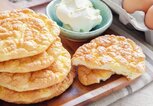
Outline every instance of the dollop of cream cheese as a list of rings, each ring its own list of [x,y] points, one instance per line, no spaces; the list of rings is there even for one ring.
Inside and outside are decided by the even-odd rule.
[[[88,32],[97,25],[101,23],[102,19],[102,16],[100,14],[100,10],[94,8],[90,0],[61,0],[61,2],[57,5],[56,10],[56,14],[59,19],[63,24],[63,28],[64,27],[71,30],[81,32]]]

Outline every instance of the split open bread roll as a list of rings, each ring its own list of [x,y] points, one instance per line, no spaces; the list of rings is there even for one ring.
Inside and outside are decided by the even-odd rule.
[[[44,51],[49,47],[59,34],[60,31],[58,26],[57,26],[55,22],[52,21],[45,16],[41,14],[36,13],[33,11],[29,9],[20,9],[22,10],[17,10],[0,12],[0,41],[1,39],[0,46],[0,62],[5,61],[12,59],[16,59],[21,58],[32,56],[39,54]]]
[[[0,73],[0,86],[2,86],[19,92],[31,90],[34,90],[48,87],[61,82],[64,80],[70,71],[71,69],[71,57],[67,50],[63,48],[63,47],[61,43],[62,42],[56,41],[50,47],[49,51],[52,56],[54,56],[54,61],[48,68],[33,72],[23,73]]]
[[[142,51],[142,49],[131,40],[127,38],[121,36],[109,35],[104,35],[106,36],[101,36],[92,40],[88,43],[83,45],[84,46],[79,47],[73,56],[72,60],[72,64],[79,67],[78,70],[79,68],[78,76],[81,82],[85,85],[89,85],[91,84],[87,82],[94,82],[96,83],[101,81],[99,80],[104,80],[108,79],[110,76],[113,73],[125,76],[129,79],[134,79],[138,77],[144,72],[145,72],[145,56]],[[93,80],[89,78],[88,79],[88,75],[89,74],[85,75],[85,70],[81,68],[80,70],[80,66],[82,66],[86,67],[86,70],[92,71],[90,70],[95,70],[92,76],[94,76],[94,81],[86,81],[86,83],[82,82],[86,79],[87,80]],[[100,77],[98,76],[97,78],[97,75],[99,75],[103,73],[103,70],[105,70],[104,73],[106,76],[105,75]],[[86,76],[86,78],[84,78],[81,76]],[[111,70],[112,73],[110,73]],[[80,72],[83,71],[84,71],[84,72]]]
[[[72,70],[65,79],[61,82],[52,86],[50,86],[50,87],[37,90],[32,91],[18,92],[8,89],[4,87],[0,86],[0,99],[1,99],[8,102],[19,104],[28,104],[41,102],[47,100],[48,100],[61,94],[67,89],[69,88],[69,87],[72,83],[75,76],[74,72]]]

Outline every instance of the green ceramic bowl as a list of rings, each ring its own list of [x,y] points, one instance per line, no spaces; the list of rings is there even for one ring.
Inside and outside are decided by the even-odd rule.
[[[102,17],[102,22],[91,30],[90,32],[78,32],[69,30],[62,27],[63,23],[57,18],[56,13],[56,4],[57,4],[62,0],[54,0],[52,1],[47,5],[46,10],[47,16],[56,22],[59,26],[61,30],[61,35],[68,39],[77,41],[81,41],[93,38],[101,34],[111,25],[113,18],[112,13],[108,6],[106,4],[99,0],[91,0],[92,3],[94,7],[95,8],[100,10],[100,13]]]

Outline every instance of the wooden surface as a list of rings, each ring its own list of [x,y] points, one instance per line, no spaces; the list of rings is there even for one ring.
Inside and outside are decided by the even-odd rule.
[[[61,95],[55,98],[41,103],[29,105],[32,106],[54,106],[63,105],[67,106],[78,105],[85,105],[102,98],[106,96],[107,95],[111,94],[111,93],[121,89],[130,84],[133,81],[128,81],[125,77],[114,75],[110,78],[110,79],[104,82],[99,83],[101,84],[96,84],[89,86],[86,87],[81,84],[76,77],[74,82],[70,88],[65,92]],[[90,41],[82,42],[73,42],[66,39],[62,38],[62,41],[65,48],[73,55],[73,54],[78,47],[87,42],[89,42]],[[17,106],[19,105],[7,103],[2,101],[0,101],[0,106]],[[42,11],[46,5],[40,6],[41,9],[39,10],[39,7],[35,7],[37,8],[33,10],[39,11]],[[115,34],[115,32],[109,29],[104,33]],[[37,0],[39,1],[41,0]],[[24,106],[23,104],[22,106]]]

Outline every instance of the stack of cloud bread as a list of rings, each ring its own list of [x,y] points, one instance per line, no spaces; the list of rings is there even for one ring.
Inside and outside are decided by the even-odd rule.
[[[71,59],[70,55],[67,50],[63,47],[59,37],[58,36],[60,32],[59,27],[54,22],[43,15],[35,12],[29,9],[22,9],[18,10],[0,12],[0,99],[9,102],[20,104],[26,104],[35,103],[50,99],[61,94],[72,84],[74,76],[74,72],[70,71],[71,69]]]
[[[145,72],[145,56],[142,51],[142,49],[131,40],[127,38],[120,36],[110,35],[106,35],[94,39],[90,42],[78,48],[74,55],[73,54],[72,63],[73,65],[78,66],[78,77],[80,81],[83,85],[90,85],[95,83],[99,83],[102,79],[104,81],[110,78],[113,74],[117,74],[125,76],[129,79],[133,80],[134,79],[138,77]]]

